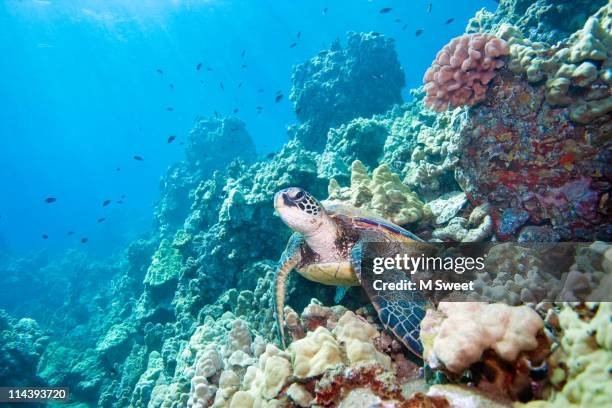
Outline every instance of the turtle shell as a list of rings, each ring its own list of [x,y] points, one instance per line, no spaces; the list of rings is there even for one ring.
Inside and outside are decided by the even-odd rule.
[[[343,204],[334,204],[326,206],[326,210],[331,217],[339,221],[346,226],[351,227],[360,232],[366,230],[377,230],[386,235],[393,240],[408,241],[425,242],[412,233],[401,227],[373,214],[366,210]]]

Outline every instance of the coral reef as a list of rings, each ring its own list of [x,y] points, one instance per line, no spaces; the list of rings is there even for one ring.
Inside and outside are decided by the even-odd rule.
[[[368,117],[376,113],[382,113],[394,104],[401,103],[401,90],[405,85],[404,73],[399,63],[392,40],[377,33],[347,33],[347,48],[342,48],[339,41],[333,43],[330,49],[323,51],[303,64],[295,66],[292,73],[292,88],[290,97],[293,102],[297,116],[303,124],[293,131],[296,137],[303,142],[304,147],[311,150],[322,150],[329,129],[358,117]]]
[[[512,307],[502,304],[473,303],[469,302],[461,303],[443,302],[438,305],[437,313],[430,309],[422,323],[422,334],[426,348],[424,356],[432,367],[436,367],[442,364],[445,368],[454,373],[459,373],[481,359],[483,352],[487,349],[491,349],[505,361],[512,362],[516,360],[520,352],[533,350],[539,345],[535,335],[544,328],[544,322],[533,310],[525,306]]]
[[[9,386],[18,387],[43,385],[44,383],[37,374],[37,366],[44,349],[49,341],[48,334],[41,329],[35,320],[27,318],[15,319],[8,315],[4,310],[0,309],[0,384],[5,387]]]
[[[90,407],[155,407],[383,406],[387,407],[506,406],[517,400],[536,406],[609,406],[610,305],[579,302],[609,297],[612,250],[604,241],[582,246],[569,255],[554,251],[544,258],[531,249],[498,241],[549,242],[610,238],[610,6],[603,1],[501,0],[497,13],[479,12],[464,35],[442,49],[428,75],[426,89],[412,90],[412,100],[402,105],[403,74],[391,39],[377,33],[349,34],[346,48],[335,44],[294,69],[291,98],[301,124],[289,130],[294,137],[277,153],[259,160],[244,124],[236,118],[199,118],[187,141],[184,160],[170,167],[161,181],[156,228],[147,236],[133,242],[124,253],[100,263],[74,251],[54,262],[41,255],[17,259],[0,254],[0,299],[20,305],[8,313],[35,318],[15,319],[0,311],[0,383],[69,386],[75,399]],[[424,368],[408,360],[409,353],[381,324],[359,288],[353,289],[334,307],[333,289],[292,274],[287,288],[286,327],[292,341],[286,351],[278,348],[273,297],[276,263],[290,235],[270,206],[275,191],[291,186],[301,186],[319,198],[329,194],[326,204],[348,204],[400,224],[431,242],[480,242],[490,246],[486,270],[477,275],[471,301],[491,300],[508,304],[442,303],[429,310],[421,329],[426,352]],[[565,305],[535,303],[542,298],[573,302]]]
[[[497,91],[488,99],[474,109],[461,131],[460,143],[456,146],[461,157],[456,172],[457,180],[470,199],[477,204],[488,202],[498,209],[493,214],[497,238],[505,239],[515,236],[523,225],[550,223],[558,234],[566,239],[588,239],[609,237],[609,224],[604,210],[608,197],[605,193],[609,190],[606,164],[610,154],[607,125],[599,126],[594,125],[578,126],[568,121],[569,109],[552,107],[545,103],[544,89],[540,86],[532,86],[513,76],[499,76]]]
[[[487,87],[499,68],[503,67],[505,63],[502,57],[509,53],[509,46],[505,41],[488,34],[468,34],[455,38],[438,53],[432,65],[426,72],[423,79],[426,93],[425,104],[437,111],[441,111],[467,105],[471,106],[485,99]]]
[[[525,37],[532,41],[545,42],[552,44],[562,41],[581,28],[589,16],[606,4],[606,0],[501,0],[495,12],[493,13],[484,9],[480,10],[469,22],[466,31],[470,33],[481,32],[495,32],[500,25],[507,23],[515,25]]]
[[[201,117],[196,119],[194,126],[189,134],[185,148],[186,160],[171,166],[160,182],[161,197],[156,209],[156,216],[162,234],[167,230],[171,233],[180,226],[190,211],[190,196],[195,188],[203,181],[208,179],[216,170],[224,170],[233,160],[240,160],[247,163],[255,162],[256,154],[253,142],[246,129],[246,125],[240,119],[233,117],[218,118],[214,117]]]
[[[335,179],[331,180],[328,189],[329,196],[324,205],[333,205],[347,203],[355,207],[370,211],[376,215],[399,225],[413,223],[429,216],[430,212],[419,199],[417,195],[402,183],[398,175],[391,172],[386,163],[373,170],[371,179],[368,175],[367,169],[359,160],[352,162],[351,171],[351,186],[342,188]]]
[[[164,378],[159,366],[160,358],[156,351],[150,355],[148,368],[139,381],[140,389],[150,382],[152,377],[157,377],[155,385],[147,391],[153,406],[164,406],[184,402],[189,407],[252,407],[296,405],[306,407],[315,403],[327,406],[341,402],[353,388],[368,389],[374,394],[386,399],[391,395],[399,399],[408,398],[401,395],[399,384],[414,376],[406,372],[412,367],[403,358],[397,345],[380,350],[385,335],[375,326],[362,317],[344,309],[322,307],[316,302],[310,304],[301,316],[297,316],[297,324],[304,326],[303,337],[294,341],[287,351],[282,351],[253,334],[247,323],[227,313],[215,321],[209,317],[204,325],[198,327],[177,357],[177,369],[172,379]],[[142,399],[143,392],[139,392],[135,397]],[[153,398],[158,395],[159,399],[154,403]]]
[[[336,178],[344,180],[350,174],[351,164],[360,158],[365,165],[375,167],[380,160],[389,131],[391,120],[376,116],[368,119],[357,118],[337,128],[330,129],[327,142],[319,162],[318,172],[325,178]]]
[[[507,24],[500,26],[498,30],[501,37],[506,38],[511,45],[511,58],[508,68],[518,74],[525,74],[528,81],[535,84],[546,79],[546,103],[555,106],[568,106],[570,120],[580,124],[587,124],[612,111],[612,99],[609,94],[612,83],[611,69],[612,27],[612,6],[608,4],[586,20],[584,27],[572,34],[567,41],[553,47],[543,43],[534,43],[525,39],[515,27]]]

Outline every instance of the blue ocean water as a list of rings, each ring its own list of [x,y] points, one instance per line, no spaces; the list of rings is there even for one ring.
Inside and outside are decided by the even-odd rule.
[[[442,45],[463,32],[468,19],[482,6],[495,11],[496,1],[417,0],[413,1],[307,0],[285,2],[263,1],[83,1],[7,0],[0,3],[0,171],[0,251],[22,253],[42,250],[54,255],[72,247],[101,254],[112,253],[151,228],[153,207],[159,196],[158,183],[167,166],[183,158],[182,145],[197,115],[230,115],[238,108],[237,116],[244,121],[261,157],[277,149],[287,140],[286,125],[297,122],[289,99],[291,67],[309,58],[338,38],[344,41],[346,31],[376,31],[396,39],[396,49],[406,75],[405,99],[410,99],[406,91],[421,84],[423,74]],[[285,99],[275,104],[275,93],[281,90]],[[46,197],[57,197],[56,203],[45,204]],[[166,141],[172,134],[178,139],[170,145]],[[79,243],[82,237],[90,239],[86,246]],[[385,6],[393,9],[387,13],[378,13]],[[104,200],[111,200],[112,204],[102,207]],[[264,107],[260,115],[254,107]],[[133,160],[134,154],[145,160]]]

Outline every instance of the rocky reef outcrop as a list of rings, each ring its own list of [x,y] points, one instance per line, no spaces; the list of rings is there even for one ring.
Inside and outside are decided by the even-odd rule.
[[[170,167],[166,174],[160,182],[161,198],[156,210],[156,215],[162,234],[168,229],[172,232],[181,224],[189,213],[190,196],[201,181],[206,180],[217,170],[225,169],[231,161],[238,160],[248,163],[255,161],[256,155],[255,147],[243,121],[234,117],[202,117],[197,119],[195,124],[189,134],[185,149],[186,159]]]
[[[295,66],[292,73],[292,87],[290,98],[293,102],[295,111],[302,124],[292,130],[295,137],[303,143],[304,147],[310,150],[322,150],[325,144],[328,130],[357,117],[368,117],[377,113],[383,113],[393,105],[402,102],[401,91],[405,84],[404,72],[401,67],[391,39],[377,33],[347,33],[347,46],[343,49],[339,41],[334,42],[329,50],[322,51],[316,56],[302,64]]]
[[[0,385],[7,387],[42,386],[44,382],[37,373],[37,367],[45,348],[49,341],[48,333],[40,327],[35,320],[28,318],[16,319],[0,308]]]

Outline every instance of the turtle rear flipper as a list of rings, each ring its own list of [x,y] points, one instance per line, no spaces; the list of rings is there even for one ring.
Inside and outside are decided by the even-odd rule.
[[[361,270],[361,262],[363,251],[364,240],[360,240],[353,248],[351,252],[351,258],[355,272],[361,283],[363,288],[377,312],[380,320],[387,329],[391,330],[402,343],[412,352],[419,362],[422,360],[423,349],[420,339],[420,322],[424,318],[427,301],[416,291],[403,290],[387,291],[375,290],[373,286],[373,280],[371,276],[362,276],[362,273],[369,273]],[[379,276],[388,282],[398,282],[402,279],[410,279],[409,275],[404,271],[396,269],[385,269],[384,274]],[[392,243],[388,241],[380,243],[388,247],[393,247]],[[403,243],[397,242],[398,248]],[[379,256],[385,256],[385,253],[380,253]]]

